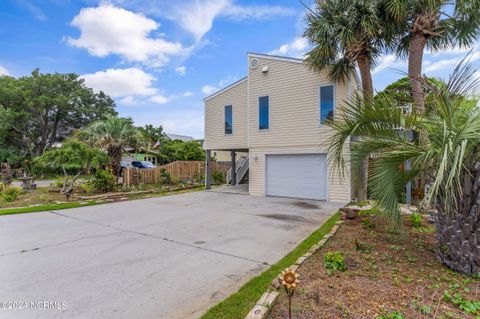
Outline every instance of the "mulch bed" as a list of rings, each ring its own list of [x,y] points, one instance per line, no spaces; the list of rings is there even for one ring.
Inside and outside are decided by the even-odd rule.
[[[408,318],[480,318],[480,279],[457,274],[437,262],[434,251],[436,242],[427,222],[420,230],[413,229],[406,220],[402,232],[396,234],[388,231],[388,222],[381,216],[370,217],[360,216],[352,220],[346,220],[338,232],[324,247],[305,262],[298,270],[301,281],[292,300],[292,318],[391,318],[395,319]],[[342,252],[348,268],[345,272],[336,271],[329,276],[323,264],[323,255],[330,251]],[[277,303],[270,312],[270,318],[288,318],[287,301],[286,294],[282,291]],[[371,223],[361,222],[367,217]]]

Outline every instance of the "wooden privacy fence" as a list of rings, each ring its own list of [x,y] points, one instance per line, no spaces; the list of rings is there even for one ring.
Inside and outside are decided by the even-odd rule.
[[[156,184],[162,182],[162,172],[166,170],[174,180],[193,180],[203,178],[205,174],[205,161],[176,161],[156,168],[145,169],[129,168],[123,170],[123,184],[127,186],[141,184]],[[212,161],[212,173],[219,171],[223,173],[227,172],[231,165],[231,162],[222,162]]]

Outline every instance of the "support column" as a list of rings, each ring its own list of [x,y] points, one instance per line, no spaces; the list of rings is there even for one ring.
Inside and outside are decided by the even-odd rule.
[[[205,175],[205,189],[207,190],[211,189],[211,183],[212,169],[211,156],[211,152],[210,150],[206,150],[206,156]]]
[[[406,186],[405,192],[406,196],[406,203],[407,205],[411,205],[412,203],[412,181],[409,181]],[[411,170],[411,161],[409,160],[408,159],[405,163],[405,169],[407,172]]]
[[[237,183],[236,166],[236,153],[235,151],[231,151],[231,170],[232,172],[231,185],[235,186]]]

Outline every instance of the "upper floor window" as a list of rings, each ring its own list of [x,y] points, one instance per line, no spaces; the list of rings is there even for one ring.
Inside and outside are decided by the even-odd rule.
[[[233,130],[233,118],[232,105],[229,105],[224,107],[224,116],[225,124],[224,131],[225,129],[225,134],[232,134]]]
[[[261,96],[263,97],[259,97],[259,129],[262,130],[269,129],[269,97],[267,96]]]
[[[328,86],[324,86],[320,87],[320,120],[321,124],[323,124],[327,121],[329,121],[333,120],[334,112],[334,88],[333,84]]]

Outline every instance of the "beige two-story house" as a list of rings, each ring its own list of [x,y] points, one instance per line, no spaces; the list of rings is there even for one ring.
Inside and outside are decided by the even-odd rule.
[[[358,89],[359,81],[355,74],[343,82],[331,82],[325,73],[314,72],[307,67],[303,60],[262,54],[250,53],[248,57],[248,71],[246,77],[205,98],[205,147],[208,155],[215,151],[230,151],[232,155],[233,174],[229,175],[229,180],[233,185],[247,181],[250,195],[287,197],[328,201],[347,202],[351,200],[351,183],[348,169],[344,174],[339,174],[337,169],[329,161],[328,140],[333,130],[324,123],[329,119],[335,118],[338,106]],[[209,171],[205,182],[209,188]]]

